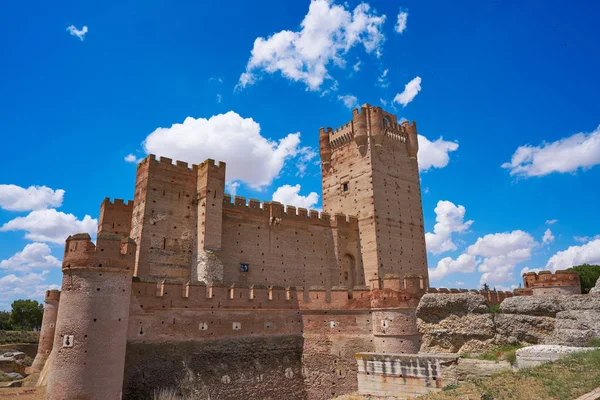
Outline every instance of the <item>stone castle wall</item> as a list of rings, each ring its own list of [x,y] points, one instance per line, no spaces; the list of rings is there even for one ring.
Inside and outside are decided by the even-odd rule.
[[[573,294],[581,294],[581,285],[578,273],[574,271],[559,270],[554,273],[547,271],[540,271],[539,273],[529,272],[523,275],[524,289],[531,290],[532,295],[550,295]]]

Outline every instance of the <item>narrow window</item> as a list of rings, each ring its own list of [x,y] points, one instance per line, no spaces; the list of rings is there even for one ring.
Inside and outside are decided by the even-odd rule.
[[[163,238],[163,244],[162,248],[165,249],[166,249],[166,238]]]
[[[240,272],[244,272],[245,273],[249,271],[249,264],[244,263],[240,263]]]
[[[348,182],[344,183],[342,185],[342,190],[345,192],[349,191],[348,190]]]

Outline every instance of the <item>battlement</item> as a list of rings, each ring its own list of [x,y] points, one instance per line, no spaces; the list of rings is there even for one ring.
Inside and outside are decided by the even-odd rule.
[[[47,290],[45,294],[45,302],[56,301],[58,302],[60,299],[60,290]]]
[[[91,237],[86,233],[69,236],[66,241],[64,257],[63,258],[63,270],[70,268],[79,267],[130,269],[133,270],[135,261],[135,255],[136,245],[134,240],[129,238],[122,238],[117,235],[106,234],[102,234],[98,236],[96,245],[91,241]]]
[[[238,310],[277,309],[324,310],[345,310],[397,308],[404,309],[415,309],[422,294],[408,290],[395,291],[390,289],[380,290],[372,290],[365,286],[356,287],[352,290],[342,287],[313,286],[307,287],[254,284],[248,285],[237,283],[229,285],[217,283],[180,283],[161,281],[142,280],[134,278],[132,292],[143,310],[147,312],[153,309],[177,308],[200,309],[234,309]]]
[[[134,202],[130,200],[126,202],[122,199],[116,198],[111,203],[110,198],[106,197],[101,204],[100,211],[100,215],[98,227],[98,234],[100,235],[104,233],[120,235],[120,236],[128,237],[131,229],[131,222],[134,206]]]
[[[354,131],[353,122],[351,121],[333,130],[332,130],[331,126],[327,128],[327,132],[329,139],[330,146],[334,148],[339,147],[351,141],[354,137]]]
[[[565,292],[581,294],[581,285],[578,273],[576,271],[558,270],[554,273],[546,270],[538,273],[530,272],[523,274],[524,289],[533,289],[533,294],[549,294],[554,292],[550,292],[545,288],[555,288],[559,291],[556,294]]]
[[[275,201],[265,201],[261,202],[255,199],[249,199],[239,196],[234,196],[233,202],[230,194],[225,194],[223,200],[223,205],[225,210],[255,213],[259,215],[269,216],[272,219],[270,224],[278,224],[287,219],[297,222],[305,222],[309,224],[320,225],[327,225],[337,227],[347,226],[358,227],[358,218],[355,216],[349,216],[338,213],[332,218],[330,214],[291,205],[284,205]]]
[[[506,291],[496,291],[494,290],[490,291],[470,289],[442,288],[435,288],[431,287],[427,289],[426,293],[456,294],[463,293],[467,293],[478,294],[483,296],[487,299],[489,304],[500,304],[504,299],[515,296],[514,292]]]

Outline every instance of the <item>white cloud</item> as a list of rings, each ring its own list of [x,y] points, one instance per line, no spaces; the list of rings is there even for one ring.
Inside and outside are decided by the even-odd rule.
[[[286,160],[305,155],[305,148],[299,148],[300,140],[300,133],[291,133],[277,142],[269,140],[261,135],[260,125],[251,118],[243,118],[235,112],[231,111],[225,114],[219,114],[208,119],[202,118],[195,119],[191,117],[186,118],[183,123],[173,125],[169,128],[158,128],[145,139],[143,146],[146,152],[196,164],[200,163],[209,158],[227,162],[227,180],[232,181],[241,181],[256,189],[269,185],[280,173]]]
[[[389,86],[389,82],[387,79],[387,75],[389,71],[389,69],[385,69],[382,74],[378,79],[377,81],[380,87],[385,88]]]
[[[216,94],[217,102],[217,103],[221,103],[222,99],[222,95],[220,94]]]
[[[0,208],[11,211],[24,211],[37,210],[52,207],[58,207],[62,205],[64,195],[65,191],[61,189],[54,190],[45,186],[31,186],[28,188],[23,188],[19,186],[11,184],[0,184]]]
[[[318,157],[316,151],[310,147],[302,147],[297,151],[297,155],[295,164],[296,168],[296,177],[303,177],[306,173],[307,168],[314,158]]]
[[[46,209],[33,211],[26,216],[16,218],[6,223],[0,228],[0,232],[7,231],[17,231],[21,230],[26,231],[25,238],[33,241],[44,242],[49,242],[59,244],[63,244],[67,237],[72,234],[85,232],[94,237],[97,229],[97,220],[87,215],[82,220],[78,220],[73,214],[67,214],[59,212],[54,209]]]
[[[436,214],[436,222],[433,233],[427,232],[425,236],[427,247],[427,251],[433,254],[440,254],[444,252],[456,250],[458,248],[452,240],[452,233],[456,232],[460,233],[465,231],[470,227],[473,222],[472,220],[464,222],[464,218],[466,210],[462,205],[457,206],[453,203],[449,201],[444,201],[440,200],[434,210]]]
[[[457,287],[461,287],[465,285],[465,282],[459,281],[456,281],[452,282],[448,282],[448,285],[452,287],[454,286]]]
[[[538,245],[529,233],[518,230],[510,232],[491,234],[478,238],[476,242],[467,248],[466,252],[462,254],[456,259],[447,257],[439,261],[437,267],[429,270],[431,280],[438,280],[449,274],[457,272],[465,273],[474,272],[476,267],[481,274],[480,284],[486,283],[493,285],[514,281],[513,273],[516,265],[531,258],[532,249]]]
[[[398,15],[397,16],[397,22],[394,28],[397,33],[403,33],[407,26],[407,21],[408,13],[405,11],[400,11]]]
[[[571,267],[586,263],[591,264],[600,264],[600,239],[596,239],[580,246],[571,246],[566,250],[558,252],[549,259],[546,265],[546,269],[554,271],[567,269]]]
[[[70,35],[78,37],[81,41],[83,41],[85,36],[88,31],[88,27],[87,26],[83,26],[81,30],[78,30],[74,25],[70,25],[66,30],[70,33]]]
[[[418,162],[420,171],[426,171],[432,168],[442,168],[447,166],[450,160],[449,153],[457,150],[459,146],[457,142],[444,141],[442,137],[439,138],[433,142],[429,140],[424,136],[418,134],[418,140],[419,150],[417,154]]]
[[[513,273],[516,265],[531,258],[531,251],[537,244],[533,238],[529,233],[520,230],[516,230],[512,232],[489,234],[479,239],[467,249],[467,253],[480,257],[484,257],[478,268],[479,271],[483,273],[480,280],[480,284],[486,283],[491,284],[495,284],[513,281]]]
[[[227,181],[225,185],[226,191],[227,192],[232,196],[235,196],[237,193],[237,189],[239,188],[240,184],[239,182],[231,181]]]
[[[555,237],[550,229],[546,229],[546,230],[544,233],[542,240],[542,245],[546,245],[551,243],[554,241]]]
[[[600,235],[597,235],[593,236],[574,236],[574,240],[581,243],[586,243],[590,241],[600,239]]]
[[[546,219],[545,224],[550,225],[552,225],[558,222],[558,219],[550,219],[552,220],[547,220]]]
[[[58,259],[51,255],[51,249],[46,243],[33,243],[27,244],[22,251],[15,254],[11,257],[5,260],[0,261],[0,269],[6,269],[4,270],[27,272],[31,269],[36,268],[47,268],[60,267],[61,263]]]
[[[433,281],[437,281],[449,274],[456,273],[470,273],[475,271],[477,265],[477,261],[475,256],[468,254],[462,254],[455,260],[450,257],[446,257],[440,260],[435,269],[429,269],[429,278]]]
[[[393,101],[406,107],[416,96],[421,90],[421,78],[418,76],[405,85],[405,89],[402,93],[398,93],[394,98]]]
[[[139,159],[134,155],[130,153],[126,156],[124,158],[125,161],[131,163],[137,163],[142,160],[140,159]]]
[[[18,299],[29,298],[33,298],[41,302],[44,298],[46,290],[56,289],[60,289],[59,285],[46,283],[46,279],[49,272],[47,269],[39,273],[15,274],[10,274],[0,277],[0,303],[6,310],[11,302]]]
[[[292,205],[298,207],[309,209],[313,208],[317,203],[319,199],[319,195],[315,192],[311,192],[311,193],[305,196],[299,195],[301,188],[300,184],[293,186],[287,184],[279,187],[273,194],[272,199],[285,205]]]
[[[521,276],[526,273],[531,272],[539,273],[539,272],[543,270],[539,268],[533,268],[525,267],[521,270],[520,274]]]
[[[359,59],[356,64],[353,65],[353,68],[355,72],[358,72],[360,70],[361,66],[361,62]]]
[[[302,22],[300,31],[283,30],[267,38],[259,37],[255,40],[245,72],[241,74],[237,87],[243,88],[256,82],[258,73],[263,71],[269,73],[280,72],[285,78],[306,84],[308,89],[315,91],[319,90],[325,79],[332,79],[328,70],[328,66],[332,63],[339,67],[345,67],[344,58],[350,49],[362,43],[367,53],[374,53],[379,56],[385,37],[381,30],[386,17],[377,15],[367,3],[361,3],[351,13],[342,5],[333,4],[332,0],[312,0],[307,14]]]
[[[502,167],[510,170],[510,175],[514,175],[526,177],[539,176],[543,176],[555,172],[574,172],[581,168],[585,170],[594,166],[600,164],[600,125],[592,133],[578,133],[566,138],[550,143],[545,142],[538,146],[525,145],[518,148],[513,155],[511,161],[503,164]]]
[[[358,100],[356,96],[350,95],[338,95],[338,100],[342,101],[345,106],[350,109],[354,109],[354,108],[358,107]]]

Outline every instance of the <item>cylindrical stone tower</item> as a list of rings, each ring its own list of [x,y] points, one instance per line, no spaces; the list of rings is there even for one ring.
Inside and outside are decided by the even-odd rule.
[[[57,316],[59,307],[60,291],[58,290],[50,290],[46,291],[43,317],[37,353],[30,370],[34,373],[40,372],[46,362],[53,347]]]
[[[63,275],[62,290],[56,328],[52,366],[48,377],[47,400],[121,400],[127,335],[132,275],[135,259],[135,242],[131,239],[121,239],[118,235],[100,234],[95,247],[88,234],[78,234],[67,238],[63,263]]]

